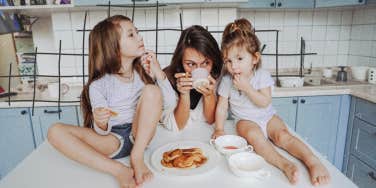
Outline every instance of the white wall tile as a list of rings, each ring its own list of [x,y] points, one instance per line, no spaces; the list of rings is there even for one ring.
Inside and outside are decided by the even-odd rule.
[[[182,14],[183,18],[183,22],[184,28],[188,27],[192,25],[200,25],[201,23],[200,24],[201,16],[200,18],[201,13],[199,9],[184,9]]]
[[[118,15],[122,15],[126,16],[127,11],[125,10],[111,10],[110,13],[111,16]],[[131,20],[131,17],[130,18]]]
[[[283,26],[284,22],[284,13],[283,11],[279,11],[273,12],[275,11],[271,12],[270,13],[270,27],[272,28],[276,26]]]
[[[311,26],[313,22],[313,11],[303,10],[305,11],[300,11],[299,16],[299,25]]]
[[[282,41],[286,41],[297,40],[298,38],[298,34],[297,36],[298,30],[297,26],[286,26],[281,33],[282,35]]]
[[[312,33],[312,40],[325,40],[326,38],[326,26],[313,26]]]
[[[52,22],[53,30],[71,30],[71,23],[70,16],[69,12],[60,12],[56,13],[52,13],[51,18],[52,18]]]
[[[251,23],[253,23],[255,19],[255,11],[247,10],[245,11],[240,11],[239,19],[240,18],[244,18],[248,19]]]
[[[365,16],[364,14],[365,18],[364,16],[365,23],[370,24],[375,24],[376,22],[376,8],[374,7],[370,8],[367,8],[365,11]]]
[[[72,12],[70,13],[71,21],[71,25],[73,30],[82,30],[83,28],[84,23],[85,13],[84,11],[75,11],[77,12]],[[89,16],[87,16],[86,20],[86,24],[90,23],[89,22]],[[87,25],[86,26],[87,28]]]
[[[55,49],[59,50],[59,42],[61,39],[61,48],[64,49],[74,49],[73,37],[73,33],[70,29],[69,31],[56,31],[54,32],[55,44]]]
[[[330,10],[328,13],[328,23],[326,24],[331,25],[341,25],[341,11],[334,10]]]
[[[339,36],[340,34],[340,40],[349,40],[350,38],[351,27],[349,26],[341,26],[341,30]]]
[[[201,12],[201,23],[204,27],[205,26],[215,27],[219,25],[219,13],[218,9],[214,8],[210,8],[212,9],[202,9]]]
[[[237,9],[233,8],[220,8],[219,11],[219,26],[225,26],[229,23],[234,21],[237,17]]]
[[[341,16],[341,24],[344,25],[350,25],[352,24],[353,14],[352,10],[343,10]]]
[[[299,22],[299,12],[297,11],[287,11],[285,12],[284,21],[284,25],[289,26],[297,26]]]
[[[361,24],[365,23],[365,13],[364,9],[356,9],[353,14],[353,19],[352,24]]]
[[[326,40],[337,40],[335,41],[339,40],[340,34],[339,36],[340,30],[340,26],[327,26]]]
[[[255,22],[254,24],[256,28],[259,28],[261,26],[267,26],[268,28],[269,24],[269,13],[267,12],[263,12],[260,11],[256,12],[255,17]]]
[[[302,37],[306,40],[311,40],[312,38],[312,26],[299,26],[298,31],[298,38]]]
[[[148,23],[147,28],[152,29],[150,28],[155,28],[156,26],[156,11],[154,10],[147,10],[146,13],[146,18],[144,19],[148,20]],[[163,16],[161,16],[160,13],[158,17],[161,19],[163,19]],[[159,22],[159,19],[158,20]]]
[[[311,45],[312,52],[317,53],[319,55],[324,55],[325,48],[326,42],[324,41],[313,41],[309,44]]]
[[[349,55],[338,55],[337,57],[337,61],[336,66],[347,66],[348,56]]]
[[[338,54],[345,55],[347,55],[349,52],[349,48],[350,42],[348,41],[339,41],[338,44]]]
[[[323,65],[328,66],[336,66],[337,62],[337,56],[335,55],[327,55],[329,56],[324,56],[324,60],[323,64],[324,63]]]
[[[360,40],[363,34],[362,31],[362,27],[364,26],[360,25],[353,25],[351,29],[351,33],[350,38],[353,40]]]
[[[91,29],[99,22],[107,18],[107,12],[105,11],[91,11],[88,13],[90,18],[89,17],[89,21],[88,28]]]
[[[139,28],[145,28],[147,26],[146,19],[146,14],[144,10],[136,10],[134,14],[134,18],[133,22],[136,27]],[[162,10],[161,13],[163,13]]]
[[[336,55],[338,50],[338,41],[326,41],[324,54],[327,55]]]
[[[376,42],[372,42],[372,57],[376,57]],[[376,61],[374,62],[376,63]],[[376,64],[374,65],[376,66]]]
[[[180,19],[179,14],[182,12],[178,9],[165,9],[164,12],[164,23],[165,27],[172,28],[180,28]],[[148,20],[145,21],[148,22]],[[147,24],[148,26],[148,23]]]
[[[313,25],[315,25],[322,26],[327,24],[327,20],[328,14],[326,10],[322,10],[318,11],[314,11],[313,18]]]
[[[373,33],[374,27],[374,25],[363,25],[362,28],[361,32],[363,33],[360,38],[363,40],[372,40],[374,32]]]

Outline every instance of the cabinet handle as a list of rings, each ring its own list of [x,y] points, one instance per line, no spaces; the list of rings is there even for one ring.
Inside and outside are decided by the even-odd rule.
[[[275,5],[275,3],[273,2],[269,4],[271,5],[269,6],[274,7]]]
[[[278,2],[277,6],[280,7],[282,6],[282,3],[280,2]]]
[[[305,99],[301,99],[301,101],[299,101],[303,104],[307,101]]]
[[[24,115],[28,113],[27,112],[26,110],[22,110],[20,113],[22,114],[20,115]]]
[[[299,100],[293,99],[292,102],[294,104],[296,104],[298,101]]]
[[[60,109],[58,110],[53,111],[45,110],[44,109],[44,113],[49,114],[61,113],[63,111]]]
[[[376,177],[374,173],[375,172],[369,172],[368,174],[372,179],[376,181]]]
[[[359,3],[362,3],[364,1],[362,0],[358,0]]]

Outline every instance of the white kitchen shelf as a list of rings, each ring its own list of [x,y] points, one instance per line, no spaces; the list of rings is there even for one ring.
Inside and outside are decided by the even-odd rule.
[[[75,6],[72,4],[63,4],[61,5],[33,5],[15,6],[0,6],[0,9],[1,11],[6,10],[22,10],[39,9],[56,9],[67,8],[71,8]]]

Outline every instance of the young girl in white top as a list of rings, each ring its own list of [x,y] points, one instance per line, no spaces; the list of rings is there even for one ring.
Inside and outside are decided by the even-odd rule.
[[[245,138],[255,149],[256,153],[262,156],[270,163],[282,170],[285,174],[290,182],[294,185],[298,180],[298,169],[295,164],[289,161],[277,152],[267,138],[270,138],[273,143],[282,148],[299,159],[305,164],[309,171],[311,181],[313,185],[325,184],[329,182],[329,175],[327,170],[316,156],[298,139],[290,134],[284,122],[275,114],[276,112],[271,104],[272,99],[271,94],[273,88],[274,82],[270,75],[267,71],[260,68],[261,64],[260,43],[256,35],[250,22],[245,19],[240,19],[227,25],[223,34],[221,47],[225,65],[224,68],[224,75],[220,83],[218,90],[219,97],[216,112],[215,130],[213,134],[213,139],[224,134],[224,122],[227,116],[228,105],[236,121],[236,128],[239,135]]]
[[[122,188],[135,187],[152,178],[152,173],[144,163],[144,150],[154,134],[162,109],[162,95],[158,87],[154,85],[153,79],[146,73],[141,64],[147,61],[156,61],[155,54],[149,52],[146,56],[143,40],[129,18],[122,16],[113,16],[98,23],[90,33],[89,42],[89,79],[81,94],[81,106],[84,118],[84,127],[79,127],[57,123],[48,130],[48,141],[58,150],[71,159],[93,168],[114,175]],[[113,159],[122,158],[129,155],[132,169]]]

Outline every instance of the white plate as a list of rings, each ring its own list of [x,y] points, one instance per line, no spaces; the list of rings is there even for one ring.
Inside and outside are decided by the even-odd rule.
[[[154,151],[151,157],[151,163],[154,169],[158,172],[165,175],[180,176],[191,176],[205,173],[213,169],[218,165],[218,161],[220,156],[218,152],[214,148],[207,144],[199,141],[179,141],[171,143],[162,146]],[[189,169],[184,169],[170,168],[164,167],[161,163],[163,156],[164,152],[173,150],[178,148],[183,149],[189,148],[193,148],[193,147],[202,149],[204,155],[208,159],[206,163],[201,166],[197,168]]]

